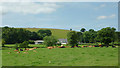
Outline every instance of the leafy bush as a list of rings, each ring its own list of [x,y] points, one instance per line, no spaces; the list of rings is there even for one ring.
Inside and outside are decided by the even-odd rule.
[[[17,42],[14,48],[17,50],[19,48],[19,44]]]
[[[24,42],[19,44],[19,47],[23,48],[27,48],[29,44],[29,42],[28,41],[24,41]]]
[[[4,39],[2,39],[2,46],[3,48],[5,43],[6,43]]]
[[[68,33],[67,36],[68,44],[72,46],[75,46],[78,42],[78,36],[76,32],[74,31],[72,31]]]
[[[44,38],[44,44],[47,46],[51,46],[56,45],[56,44],[58,40],[53,36],[47,36],[45,37]]]
[[[29,40],[29,44],[34,44],[36,43],[32,40]]]

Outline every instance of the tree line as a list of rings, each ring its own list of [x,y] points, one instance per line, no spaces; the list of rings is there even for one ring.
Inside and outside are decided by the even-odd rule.
[[[49,30],[39,30],[36,32],[32,32],[28,30],[21,28],[15,28],[7,27],[8,26],[2,28],[2,42],[8,44],[23,43],[21,42],[32,40],[44,40],[42,39],[46,36],[51,36],[52,34],[53,33]]]
[[[108,43],[114,42],[112,43],[117,42],[119,42],[120,40],[120,32],[116,32],[116,29],[115,28],[107,27],[106,28],[102,28],[101,30],[96,31],[93,29],[89,29],[87,32],[85,28],[83,28],[79,31],[72,31],[72,29],[69,30],[71,31],[67,33],[67,36],[68,44],[73,46],[78,44],[81,43],[96,43],[98,42],[103,43],[108,46],[110,44]],[[28,30],[20,28],[19,28],[3,27],[2,30],[2,44],[4,45],[5,43],[8,44],[23,43],[25,41],[36,40],[44,40],[44,43],[49,46],[56,45],[56,44],[58,41],[58,39],[56,37],[52,36],[52,32],[49,30],[39,30],[36,32],[32,32]],[[33,42],[35,41],[31,41]]]
[[[67,39],[70,46],[71,44],[73,46],[78,44],[78,42],[81,43],[95,43],[99,42],[102,43],[107,46],[109,45],[109,43],[113,42],[114,45],[114,42],[120,42],[120,32],[116,32],[116,29],[115,28],[107,27],[106,28],[102,28],[101,30],[96,31],[93,29],[89,29],[89,31],[85,31],[87,30],[84,28],[83,28],[78,32],[74,31],[73,32],[71,28],[70,31],[67,35]]]

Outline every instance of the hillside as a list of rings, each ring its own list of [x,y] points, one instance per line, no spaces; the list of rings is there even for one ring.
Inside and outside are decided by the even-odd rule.
[[[43,28],[24,28],[24,29],[37,32],[37,31],[41,29],[45,30],[43,29],[47,29],[51,30],[53,36],[57,37],[58,39],[62,38],[66,39],[64,38],[67,38],[67,34],[69,31],[70,30],[59,29],[55,29]]]

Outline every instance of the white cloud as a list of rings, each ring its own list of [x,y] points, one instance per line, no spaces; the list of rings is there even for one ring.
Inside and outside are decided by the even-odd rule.
[[[108,17],[106,16],[101,16],[97,17],[97,19],[106,19]]]
[[[0,6],[2,6],[2,11],[0,11],[1,13],[3,10],[3,13],[8,12],[6,13],[11,12],[20,13],[29,14],[33,14],[46,13],[51,13],[57,11],[55,10],[61,6],[54,3],[42,3],[28,2],[16,2],[14,3],[1,3]]]
[[[115,16],[117,15],[113,14],[109,16],[98,16],[97,19],[99,20],[104,19],[108,19],[115,18]]]

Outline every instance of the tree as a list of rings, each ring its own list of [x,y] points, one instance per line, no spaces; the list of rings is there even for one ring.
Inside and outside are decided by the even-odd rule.
[[[69,30],[72,31],[72,29]]]
[[[37,40],[42,39],[41,35],[40,37],[36,32],[29,32],[29,38],[30,36],[29,40]]]
[[[46,36],[51,36],[52,34],[53,33],[49,30],[40,30],[37,32],[40,37],[42,37],[42,39]]]
[[[44,44],[47,46],[51,46],[56,45],[56,44],[58,40],[58,39],[53,36],[48,36],[44,37]]]
[[[17,50],[18,50],[19,46],[19,44],[17,42],[14,48]]]
[[[29,31],[21,28],[15,28],[3,27],[2,30],[2,37],[6,42],[8,44],[23,43],[22,42],[30,40],[29,39]]]
[[[89,31],[87,31],[83,33],[84,43],[87,42],[85,43],[89,43],[90,42],[90,38],[91,36]]]
[[[29,44],[29,42],[28,41],[24,41],[24,42],[19,44],[19,47],[23,48],[27,48]]]
[[[88,40],[92,43],[95,43],[96,42],[97,32],[93,30],[95,29],[90,29],[89,31],[90,35],[90,40]]]
[[[120,42],[120,32],[115,32],[115,40],[118,42]]]
[[[74,31],[70,31],[69,33],[68,31],[67,38],[68,44],[73,47],[74,46],[78,44],[78,36],[76,32]]]
[[[89,29],[89,32],[94,32],[94,29]]]
[[[107,28],[102,28],[102,29],[98,31],[98,37],[99,37],[101,42],[103,43],[107,46],[109,46],[109,42],[110,44],[113,40],[114,41],[115,32],[115,28],[105,27]]]
[[[84,28],[83,28],[79,31],[84,32],[87,30]]]
[[[5,41],[6,40],[2,39],[2,47],[4,47],[5,43]]]
[[[81,32],[77,32],[78,40],[80,42],[82,42],[83,38],[83,34]]]

